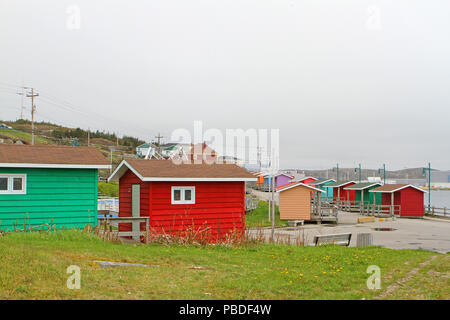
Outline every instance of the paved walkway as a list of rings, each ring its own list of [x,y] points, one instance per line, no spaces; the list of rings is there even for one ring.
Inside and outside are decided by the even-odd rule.
[[[339,212],[339,224],[324,224],[318,225],[313,223],[298,227],[276,229],[275,238],[282,241],[289,241],[294,244],[297,238],[304,239],[306,244],[311,244],[315,235],[320,234],[345,233],[352,233],[352,238],[350,246],[356,246],[356,237],[358,233],[373,233],[374,245],[395,249],[421,249],[444,253],[450,252],[450,221],[437,219],[414,219],[398,218],[394,221],[378,221],[371,223],[366,223],[358,224],[357,219],[360,215],[353,213]],[[271,229],[263,229],[263,236],[268,239],[271,233]],[[377,231],[373,228],[391,228],[396,229],[393,231]],[[251,231],[255,233],[260,231]]]

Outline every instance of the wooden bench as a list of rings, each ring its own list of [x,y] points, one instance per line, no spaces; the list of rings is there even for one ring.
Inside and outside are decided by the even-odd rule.
[[[350,244],[351,237],[352,233],[344,233],[340,234],[334,234],[318,235],[314,236],[314,242],[315,246],[319,246],[323,244],[332,244],[345,246],[349,246]]]
[[[304,220],[289,220],[288,222],[288,226],[295,227],[299,225],[303,226],[304,224]]]

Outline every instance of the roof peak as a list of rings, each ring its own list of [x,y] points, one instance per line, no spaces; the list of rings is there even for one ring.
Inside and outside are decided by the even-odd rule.
[[[170,160],[124,159],[108,179],[110,181],[118,181],[127,170],[131,170],[135,175],[143,181],[256,181],[255,177],[244,169],[234,164],[226,163],[216,163],[208,164],[207,162],[197,163],[183,163],[177,164]]]

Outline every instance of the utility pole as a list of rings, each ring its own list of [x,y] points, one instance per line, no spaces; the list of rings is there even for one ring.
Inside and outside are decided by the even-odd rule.
[[[359,164],[359,182],[360,184],[362,180],[361,168],[361,164]],[[358,170],[358,169],[355,169],[355,171]]]
[[[113,157],[114,146],[111,146],[109,147],[110,151],[110,174],[112,173]]]
[[[386,184],[386,166],[387,165],[383,164],[383,169],[378,169],[378,174],[381,174],[381,170],[383,170],[383,184]]]
[[[90,146],[90,128],[88,128],[88,136],[87,145]]]
[[[428,168],[424,168],[423,170],[425,174],[426,172],[427,170],[428,172],[428,212],[432,211],[431,210],[431,163],[428,163]]]
[[[34,93],[34,88],[31,88],[31,92],[25,96],[32,98],[31,99],[31,106],[32,124],[32,145],[34,145],[35,138],[34,137],[34,114],[36,110],[36,108],[34,102],[34,97],[40,96],[39,95],[38,93]]]
[[[428,168],[428,192],[429,190],[428,195],[428,204],[429,210],[430,212],[431,200],[431,164],[429,161]]]
[[[278,163],[275,158],[275,154],[274,149],[272,149],[271,162],[271,193],[272,202],[271,215],[272,222],[271,220],[272,226],[271,232],[272,242],[274,239],[275,219],[275,171],[275,167],[276,167]]]
[[[272,241],[274,238],[275,220],[275,194],[274,196],[275,188],[275,173],[272,173],[271,185],[272,197],[272,209],[271,213],[272,215],[271,220],[272,218],[271,224],[272,222],[272,227],[271,231]]]
[[[157,144],[158,144],[157,146],[158,154],[161,155],[161,139],[164,137],[160,135],[160,133],[157,134],[159,135],[154,138],[157,138]]]
[[[339,179],[339,164],[336,164],[336,180],[338,183]]]
[[[258,172],[261,172],[261,147],[258,147],[257,150],[257,156],[258,168]]]

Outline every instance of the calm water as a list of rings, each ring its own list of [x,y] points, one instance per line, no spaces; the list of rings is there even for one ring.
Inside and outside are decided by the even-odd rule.
[[[450,190],[431,190],[431,205],[437,207],[441,208],[445,207],[450,208]],[[424,195],[424,204],[428,206],[428,193],[427,193],[425,194]]]

